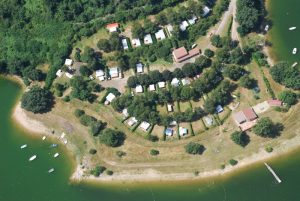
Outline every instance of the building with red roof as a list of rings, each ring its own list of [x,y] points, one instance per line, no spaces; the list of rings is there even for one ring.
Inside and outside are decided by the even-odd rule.
[[[235,121],[241,130],[244,131],[251,129],[256,123],[256,120],[258,117],[252,108],[247,108],[245,109],[234,114],[233,113],[233,117]]]
[[[278,100],[274,99],[276,100],[269,100],[267,101],[270,106],[282,106],[282,101]]]
[[[180,48],[173,50],[172,54],[173,56],[173,58],[175,62],[179,62],[179,63],[184,61],[195,56],[200,54],[200,50],[197,48],[192,49],[189,51],[187,51],[185,47],[180,47]]]
[[[117,32],[119,27],[119,23],[111,23],[112,24],[108,24],[106,27],[109,32]]]

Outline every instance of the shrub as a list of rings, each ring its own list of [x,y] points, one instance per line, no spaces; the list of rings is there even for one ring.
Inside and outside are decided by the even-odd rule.
[[[93,155],[97,153],[97,150],[95,149],[91,149],[90,148],[89,153]]]
[[[69,96],[65,96],[63,99],[63,101],[68,102],[70,101],[70,97]]]
[[[283,125],[279,123],[276,124],[272,122],[270,118],[266,117],[262,117],[264,118],[260,118],[257,123],[253,128],[254,133],[262,137],[269,137],[273,138],[279,135],[281,133],[279,132],[283,130]]]
[[[280,100],[285,103],[289,106],[293,105],[297,103],[297,94],[291,91],[287,90],[283,91],[279,94],[279,100]]]
[[[118,150],[120,151],[116,151],[116,155],[121,158],[122,157],[126,155],[126,152],[122,151]]]
[[[24,93],[21,100],[21,107],[28,111],[35,113],[44,113],[50,111],[52,107],[54,102],[53,100],[54,100],[53,96],[51,92],[45,89],[35,86],[36,87],[31,88],[29,91]]]
[[[236,131],[232,133],[231,136],[232,141],[239,145],[243,147],[247,145],[249,142],[249,136],[245,133],[240,131]]]
[[[214,52],[213,51],[209,49],[205,49],[204,54],[206,56],[210,58],[214,56]]]
[[[106,174],[111,176],[111,174],[112,176],[114,172],[110,170],[108,170],[107,169]]]
[[[205,148],[204,146],[198,143],[192,142],[188,143],[185,147],[185,150],[187,153],[196,155],[197,154],[202,154],[204,152]]]
[[[80,109],[76,109],[74,113],[74,115],[78,118],[85,114],[85,111]]]
[[[233,166],[237,165],[238,161],[233,159],[230,159],[229,162],[229,164]]]
[[[80,123],[85,126],[93,125],[91,124],[97,121],[96,120],[94,117],[93,117],[85,114],[81,116],[80,119]]]
[[[155,135],[152,135],[150,134],[146,136],[146,139],[152,142],[156,142],[160,139]]]
[[[109,128],[108,128],[103,131],[103,132],[100,136],[100,142],[108,146],[113,147],[121,146],[123,143],[125,139],[125,134],[119,131],[114,130]]]
[[[102,174],[106,169],[104,166],[96,166],[95,168],[90,171],[90,174],[94,175],[95,177],[99,177],[101,173]]]
[[[273,148],[269,146],[265,148],[266,152],[271,153],[273,150]]]
[[[99,121],[93,122],[90,124],[90,131],[93,136],[96,136],[100,134],[101,130],[103,130],[105,127],[105,123],[101,122],[103,121],[97,120]]]
[[[159,154],[159,151],[154,149],[151,149],[150,151],[150,155],[153,155],[154,156]]]

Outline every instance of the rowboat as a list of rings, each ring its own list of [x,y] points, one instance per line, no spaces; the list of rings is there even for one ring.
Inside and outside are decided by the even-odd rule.
[[[46,138],[46,136],[43,136],[42,140],[44,141]]]
[[[60,137],[61,139],[65,137],[65,134],[64,131]]]
[[[25,144],[20,147],[22,149],[23,149],[27,147],[27,144]]]
[[[59,156],[59,153],[55,153],[54,155],[54,159],[55,158]]]
[[[32,161],[36,159],[37,157],[38,156],[34,155],[30,157],[29,160],[30,161]]]
[[[48,173],[50,173],[54,172],[54,168],[52,168],[48,170]]]
[[[51,144],[50,147],[53,148],[57,147],[59,145],[55,144]]]
[[[296,29],[296,27],[290,27],[289,30],[291,31]]]
[[[298,65],[298,62],[294,62],[296,63],[293,63],[292,67],[294,67]]]
[[[297,52],[297,48],[293,48],[292,54],[293,52],[294,56]]]

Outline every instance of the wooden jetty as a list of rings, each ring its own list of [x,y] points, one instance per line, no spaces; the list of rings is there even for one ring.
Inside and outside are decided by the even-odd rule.
[[[266,163],[264,163],[267,168],[272,174],[279,184],[280,183],[283,182],[281,180],[270,166]]]

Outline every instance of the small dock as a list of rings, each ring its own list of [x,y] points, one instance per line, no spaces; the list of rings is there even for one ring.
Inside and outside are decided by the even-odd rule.
[[[267,168],[272,174],[279,184],[280,183],[283,182],[281,180],[270,166],[266,163],[264,163]]]

